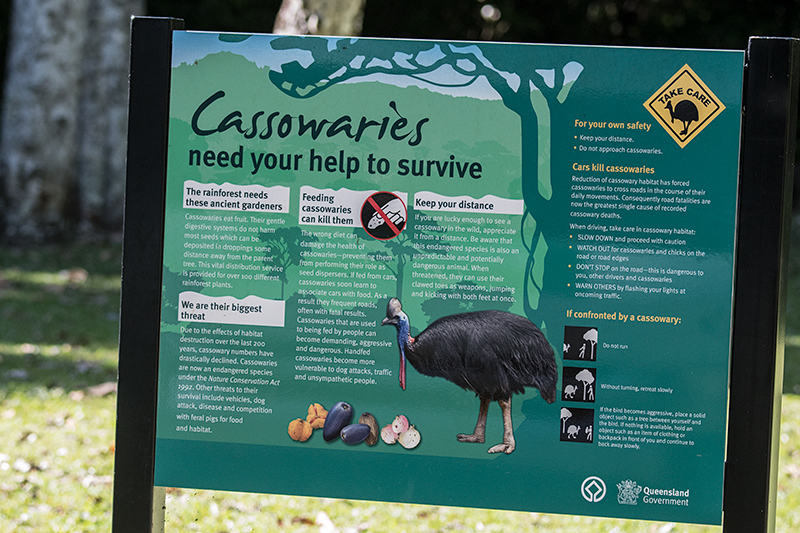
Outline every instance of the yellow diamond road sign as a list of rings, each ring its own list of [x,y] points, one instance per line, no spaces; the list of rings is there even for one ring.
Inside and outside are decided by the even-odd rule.
[[[677,143],[683,148],[726,108],[714,94],[688,65],[685,65],[643,104]]]

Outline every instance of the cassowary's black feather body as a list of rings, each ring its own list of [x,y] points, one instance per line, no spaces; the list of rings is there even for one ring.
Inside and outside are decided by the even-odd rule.
[[[433,322],[411,342],[406,343],[406,358],[419,373],[434,377],[442,377],[465,389],[474,391],[481,397],[496,401],[509,399],[513,394],[523,393],[526,387],[536,387],[548,403],[554,402],[556,395],[557,371],[553,350],[540,330],[525,317],[501,311],[479,311],[442,317]]]
[[[522,316],[500,311],[480,311],[446,316],[436,320],[415,338],[410,337],[410,323],[398,298],[391,298],[387,305],[387,315],[380,325],[392,325],[396,327],[400,356],[399,380],[401,388],[406,389],[406,360],[421,374],[436,377],[442,377],[465,389],[474,391],[480,398],[478,421],[472,434],[458,434],[457,439],[461,442],[484,442],[488,409],[491,401],[497,401],[502,410],[504,431],[503,442],[490,448],[489,453],[513,453],[515,446],[511,408],[511,395],[524,392],[526,387],[536,387],[545,401],[552,404],[556,396],[557,370],[554,352],[542,333],[534,324]]]

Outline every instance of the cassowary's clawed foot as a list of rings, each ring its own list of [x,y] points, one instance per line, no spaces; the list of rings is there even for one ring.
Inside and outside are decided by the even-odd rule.
[[[513,452],[515,448],[515,440],[513,432],[513,426],[511,416],[511,399],[509,398],[505,400],[499,400],[498,402],[502,410],[504,424],[503,443],[494,446],[488,450],[488,453],[502,453],[509,454]]]
[[[502,452],[506,454],[509,454],[513,452],[515,448],[515,443],[504,443],[496,445],[489,449],[488,453],[492,454],[493,453],[498,453]]]
[[[478,419],[473,434],[458,434],[457,437],[458,441],[462,442],[485,443],[485,435],[486,419],[490,400],[485,398],[481,398]]]
[[[484,443],[485,439],[484,435],[479,435],[474,433],[469,435],[465,434],[458,434],[457,439],[462,442]]]

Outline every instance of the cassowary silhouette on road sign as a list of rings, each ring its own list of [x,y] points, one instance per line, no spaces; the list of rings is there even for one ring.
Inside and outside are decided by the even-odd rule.
[[[697,108],[693,102],[689,100],[682,100],[675,105],[674,110],[671,101],[667,103],[666,108],[670,113],[671,121],[673,124],[676,119],[683,122],[684,126],[684,130],[679,135],[681,136],[686,135],[689,126],[692,122],[697,121],[699,116]]]
[[[511,395],[524,392],[525,387],[536,387],[547,404],[554,402],[556,397],[557,369],[553,350],[540,330],[525,317],[505,312],[489,310],[450,315],[437,319],[415,337],[411,337],[409,320],[397,298],[392,298],[387,304],[387,316],[380,325],[394,325],[397,329],[401,363],[399,379],[404,391],[406,378],[405,366],[406,358],[416,370],[425,375],[444,378],[467,390],[474,391],[481,400],[478,418],[473,434],[460,434],[456,437],[462,442],[484,442],[488,408],[491,401],[497,401],[502,410],[504,427],[503,442],[490,448],[489,453],[503,452],[509,455],[515,448],[511,411]]]

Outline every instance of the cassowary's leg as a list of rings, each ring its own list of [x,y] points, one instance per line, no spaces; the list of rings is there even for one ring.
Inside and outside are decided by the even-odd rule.
[[[511,399],[510,397],[506,400],[497,400],[502,410],[504,428],[503,443],[494,446],[488,450],[488,453],[495,453],[502,452],[509,454],[515,450],[515,440],[513,434],[513,427],[511,415]]]
[[[490,400],[482,397],[481,396],[478,419],[473,434],[469,435],[465,434],[458,434],[457,439],[461,442],[472,442],[483,443],[485,440],[485,432],[487,415],[490,402]]]

